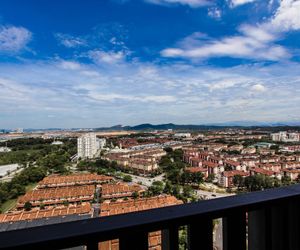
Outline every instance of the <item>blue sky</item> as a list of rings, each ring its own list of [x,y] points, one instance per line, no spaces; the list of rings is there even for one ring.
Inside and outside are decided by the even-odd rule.
[[[93,127],[109,126],[117,124],[130,125],[149,122],[154,123],[203,124],[233,121],[284,122],[300,123],[300,1],[286,0],[144,0],[96,0],[78,1],[2,0],[0,4],[0,128]]]

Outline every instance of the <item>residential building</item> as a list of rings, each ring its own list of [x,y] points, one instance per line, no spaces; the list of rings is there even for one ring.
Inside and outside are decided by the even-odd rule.
[[[271,139],[274,141],[291,142],[296,142],[300,141],[300,137],[299,133],[294,133],[285,131],[281,131],[281,132],[271,134]]]
[[[134,193],[140,194],[144,191],[141,187],[141,186],[134,184],[136,185],[128,185],[124,183],[118,183],[116,184],[103,184],[101,188],[101,197],[106,200],[109,199],[117,199],[121,198],[130,197],[134,196]]]
[[[53,217],[63,217],[71,215],[78,215],[91,214],[91,207],[90,203],[82,203],[84,204],[76,205],[64,206],[48,208],[28,211],[15,211],[2,214],[0,214],[0,223],[11,222],[22,221],[26,220],[47,219]]]
[[[63,187],[54,188],[40,189],[35,189],[26,193],[26,194],[18,199],[17,205],[17,209],[23,209],[26,202],[30,202],[33,207],[40,207],[41,205],[48,206],[60,205],[65,203],[72,204],[78,204],[82,202],[91,202],[94,198],[95,190],[96,190],[94,185],[81,185],[83,186]]]
[[[174,137],[183,138],[190,138],[191,137],[191,133],[176,133],[175,135],[174,133]]]
[[[105,147],[106,143],[106,139],[104,138],[97,138],[98,147],[99,149],[103,149]]]
[[[88,133],[84,135],[83,135],[77,139],[77,145],[78,151],[77,149],[78,158],[94,158],[96,155],[98,151],[99,147],[99,143],[97,143],[97,139],[95,134],[93,133]]]
[[[234,185],[233,181],[233,177],[237,175],[244,177],[249,176],[249,173],[243,171],[237,170],[232,170],[230,171],[225,171],[221,173],[219,180],[219,184],[224,187],[226,188],[233,187]]]
[[[94,185],[108,183],[114,180],[114,178],[109,176],[93,174],[86,173],[88,174],[83,174],[61,175],[51,175],[46,177],[41,181],[39,182],[37,187],[38,189],[47,188],[65,187],[69,186],[90,185]]]

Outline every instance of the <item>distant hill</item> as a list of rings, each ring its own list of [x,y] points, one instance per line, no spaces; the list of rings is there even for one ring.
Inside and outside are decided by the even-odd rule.
[[[159,124],[155,125],[147,123],[145,124],[141,124],[134,126],[119,126],[121,125],[111,127],[101,128],[97,128],[94,130],[99,131],[115,130],[120,131],[127,130],[140,131],[144,131],[163,130],[171,129],[174,130],[214,130],[228,128],[228,127],[235,128],[243,128],[240,126],[233,126],[213,125],[179,125],[171,123],[165,124]]]
[[[24,129],[25,132],[51,131],[132,131],[142,131],[165,130],[169,129],[185,131],[192,130],[198,130],[202,131],[209,130],[219,130],[228,128],[232,128],[239,129],[237,128],[246,129],[262,129],[262,128],[266,131],[300,130],[300,122],[279,122],[273,123],[267,122],[245,121],[232,121],[234,122],[214,123],[210,124],[192,125],[182,125],[170,123],[164,124],[156,124],[156,125],[148,123],[131,126],[116,125],[110,127],[88,128],[54,128],[34,129],[32,128]],[[13,131],[10,129],[0,129],[0,132],[4,133]]]
[[[171,123],[165,124],[160,124],[154,125],[149,123],[141,124],[134,126],[126,126],[118,125],[110,127],[100,128],[94,129],[97,131],[126,131],[130,130],[135,131],[145,131],[162,130],[166,130],[168,129],[185,131],[192,130],[219,130],[228,128],[243,129],[256,129],[263,128],[270,131],[289,130],[300,130],[300,126],[293,124],[290,126],[283,123],[266,123],[250,122],[244,121],[242,122],[232,122],[216,124],[200,125],[180,125]]]

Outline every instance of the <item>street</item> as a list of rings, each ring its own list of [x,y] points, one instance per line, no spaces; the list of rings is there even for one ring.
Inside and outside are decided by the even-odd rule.
[[[142,183],[143,186],[150,187],[154,181],[163,181],[164,177],[164,174],[159,175],[153,178],[149,177],[136,176],[136,175],[129,174],[132,178],[132,182],[137,183]]]
[[[201,190],[196,190],[197,194],[199,198],[201,197],[205,199],[210,199],[219,198],[226,197],[234,195],[235,194],[223,193],[212,192]]]

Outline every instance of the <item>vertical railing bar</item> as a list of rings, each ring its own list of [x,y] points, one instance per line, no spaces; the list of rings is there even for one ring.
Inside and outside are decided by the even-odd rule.
[[[199,250],[197,249],[206,250],[212,250],[213,248],[213,223],[211,218],[202,218],[200,219],[196,218],[193,222],[188,225],[188,249],[191,250]]]
[[[231,250],[233,249],[246,250],[246,212],[244,211],[235,211],[223,219],[223,250]]]
[[[99,246],[99,242],[97,242],[91,241],[93,242],[88,242],[86,246],[86,249],[89,250],[101,250]]]
[[[300,232],[300,213],[299,215],[300,207],[300,200],[298,199],[294,199],[290,201],[288,205],[288,216],[289,214],[288,223],[288,230],[287,234],[288,238],[288,244],[287,249],[290,250],[296,249],[300,249],[300,236],[299,238]]]
[[[270,210],[266,208],[263,209],[251,211],[248,212],[248,249],[251,250],[269,250],[271,246],[271,238],[270,225],[271,221],[270,216],[271,210]]]
[[[162,230],[161,233],[161,244],[162,250],[178,250],[179,248],[179,230],[178,226],[174,226],[167,229]]]
[[[119,250],[148,250],[149,246],[148,245],[148,232],[135,232],[137,231],[134,232],[126,233],[119,238]]]

